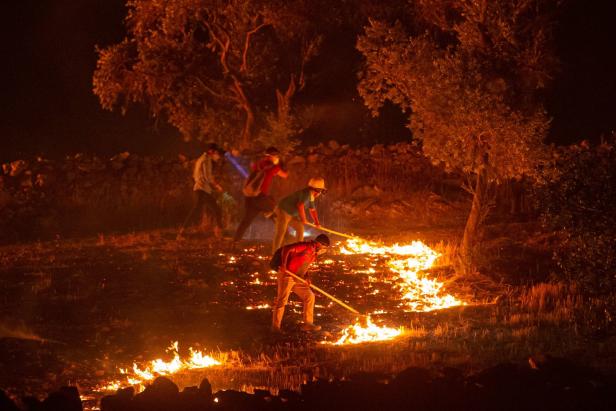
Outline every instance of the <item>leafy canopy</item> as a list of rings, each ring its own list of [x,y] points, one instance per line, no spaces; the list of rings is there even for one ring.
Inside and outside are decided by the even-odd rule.
[[[414,136],[422,141],[424,152],[435,161],[443,163],[448,169],[474,174],[484,170],[488,181],[498,181],[533,173],[543,156],[542,141],[549,126],[549,121],[540,103],[540,91],[548,81],[553,62],[550,52],[546,10],[548,2],[537,0],[509,0],[473,1],[421,0],[408,5],[407,13],[413,16],[413,25],[372,20],[356,44],[367,62],[359,84],[359,92],[375,115],[388,99],[410,114],[410,127]]]
[[[267,113],[276,103],[275,90],[288,88],[289,83],[297,83],[296,88],[301,89],[305,83],[305,65],[317,53],[321,38],[310,1],[251,0],[129,0],[127,4],[129,11],[126,20],[128,35],[122,42],[98,50],[99,58],[93,81],[94,91],[104,108],[126,110],[131,104],[142,103],[148,106],[153,116],[162,116],[179,129],[184,136],[234,142],[241,133],[243,138],[249,138],[257,116],[262,112]]]

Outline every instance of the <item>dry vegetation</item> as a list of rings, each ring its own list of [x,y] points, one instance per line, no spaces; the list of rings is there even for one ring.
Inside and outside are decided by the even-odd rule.
[[[278,340],[268,334],[269,310],[245,310],[245,306],[271,301],[275,285],[263,274],[268,245],[254,242],[255,251],[241,252],[233,262],[228,249],[196,233],[183,243],[174,241],[172,231],[149,231],[119,235],[104,235],[81,241],[60,240],[28,245],[4,246],[0,251],[2,266],[2,317],[4,322],[2,348],[10,355],[4,357],[2,367],[13,371],[3,376],[0,384],[15,391],[43,392],[59,384],[77,381],[87,392],[99,384],[119,377],[118,368],[160,357],[169,342],[178,339],[185,350],[189,345],[208,350],[216,349],[228,356],[229,366],[179,375],[173,378],[180,385],[196,384],[206,374],[216,389],[268,387],[297,389],[302,382],[316,378],[343,378],[359,372],[377,372],[387,376],[412,365],[431,368],[456,367],[468,373],[502,362],[523,362],[536,353],[565,357],[612,372],[616,355],[613,337],[595,334],[611,321],[599,301],[583,297],[573,285],[551,282],[521,285],[505,281],[509,267],[503,261],[501,274],[486,273],[470,278],[452,280],[451,263],[456,232],[426,232],[413,234],[432,245],[442,256],[430,274],[449,281],[447,291],[471,303],[467,306],[426,313],[393,312],[374,317],[385,324],[405,326],[405,335],[391,342],[339,347],[318,344],[327,335],[307,336],[296,330],[293,324],[299,317],[297,305],[290,308],[285,321],[291,333]],[[342,264],[358,264],[353,258],[334,256],[336,263],[320,267],[319,284],[364,311],[379,307],[393,307],[397,295],[382,284],[380,298],[370,294],[372,283],[366,283],[363,275],[345,273]],[[318,321],[333,335],[353,320],[346,313],[319,300]],[[7,323],[15,312],[26,313],[19,334],[12,333],[14,323]],[[401,234],[384,238],[389,241],[401,241]],[[250,285],[258,277],[264,284]],[[431,241],[430,236],[446,240]],[[367,298],[359,297],[363,288]]]

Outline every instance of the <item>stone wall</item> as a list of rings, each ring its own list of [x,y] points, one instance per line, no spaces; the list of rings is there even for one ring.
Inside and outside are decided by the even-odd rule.
[[[108,159],[80,154],[69,156],[60,162],[41,158],[14,161],[2,165],[0,176],[0,241],[9,242],[31,239],[114,231],[174,226],[180,224],[190,205],[192,160],[182,156],[176,158],[144,157],[124,152]],[[429,162],[415,145],[406,143],[357,149],[331,142],[312,147],[289,155],[285,162],[291,176],[286,180],[278,179],[273,188],[274,197],[279,197],[304,186],[310,177],[323,176],[330,191],[320,203],[321,214],[327,219],[356,214],[383,213],[378,209],[387,206],[384,201],[396,201],[399,209],[406,207],[401,201],[407,200],[415,193],[432,193],[439,198],[448,187],[455,187],[457,183]],[[217,171],[235,202],[231,201],[226,207],[231,219],[235,218],[241,208],[242,177],[226,160]],[[237,160],[247,168],[251,155],[240,155]]]

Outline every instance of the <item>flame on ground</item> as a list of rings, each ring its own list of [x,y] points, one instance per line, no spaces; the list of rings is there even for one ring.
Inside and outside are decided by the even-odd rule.
[[[428,278],[422,271],[430,269],[440,255],[421,241],[414,241],[410,244],[403,245],[395,244],[391,247],[357,239],[347,240],[340,250],[342,254],[366,254],[375,256],[379,255],[388,257],[387,266],[402,280],[399,285],[405,307],[411,311],[429,311],[457,306],[466,304],[449,294],[442,295],[443,282]]]
[[[367,342],[384,341],[394,339],[403,333],[403,328],[393,328],[382,326],[377,326],[372,322],[370,317],[367,317],[363,322],[359,320],[354,324],[349,326],[342,331],[342,334],[339,339],[331,344],[335,345],[356,344]]]
[[[120,373],[126,376],[126,381],[113,381],[103,386],[99,387],[100,391],[114,391],[124,386],[140,386],[147,382],[152,380],[159,376],[168,376],[182,371],[200,369],[220,365],[222,365],[222,362],[202,352],[189,347],[190,356],[186,359],[182,359],[179,354],[178,342],[174,341],[167,349],[166,352],[173,354],[173,359],[166,361],[160,358],[151,361],[142,368],[134,362],[132,370],[120,369]]]

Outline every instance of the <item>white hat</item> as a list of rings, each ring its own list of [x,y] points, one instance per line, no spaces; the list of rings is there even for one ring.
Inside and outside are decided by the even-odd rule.
[[[317,178],[311,178],[308,182],[308,187],[319,190],[325,190],[325,184],[324,179],[320,177],[315,177]]]

